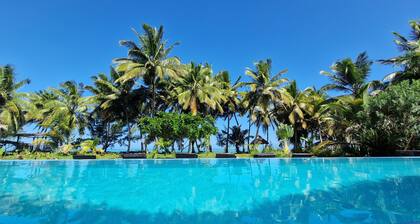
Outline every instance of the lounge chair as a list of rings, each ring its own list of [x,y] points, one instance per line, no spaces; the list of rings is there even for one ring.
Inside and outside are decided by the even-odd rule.
[[[96,159],[96,155],[79,155],[75,154],[77,155],[73,155],[73,159],[83,160],[84,159]]]
[[[292,157],[297,158],[303,158],[311,157],[315,156],[311,153],[292,153]]]
[[[216,153],[215,159],[216,158],[236,158],[236,155],[235,154],[225,153]]]
[[[146,153],[121,153],[121,157],[124,159],[146,159]]]
[[[176,153],[175,156],[176,154],[176,158],[198,158],[197,154],[193,153]]]
[[[254,158],[274,158],[277,156],[273,153],[258,153],[260,154],[256,154],[255,153]]]

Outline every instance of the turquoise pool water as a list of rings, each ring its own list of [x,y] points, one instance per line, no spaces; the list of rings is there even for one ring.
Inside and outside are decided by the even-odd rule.
[[[0,161],[0,223],[188,223],[210,223],[214,224],[231,223],[405,223],[420,222],[420,159],[412,158],[346,158],[342,159],[239,159],[175,160],[53,161]]]

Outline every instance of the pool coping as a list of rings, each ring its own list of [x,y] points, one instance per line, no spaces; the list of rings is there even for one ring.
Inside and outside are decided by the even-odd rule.
[[[11,160],[0,160],[0,162],[13,162],[36,161],[79,161],[77,162],[84,161],[90,162],[95,161],[181,161],[204,160],[321,160],[319,159],[326,160],[333,160],[356,159],[420,159],[420,156],[392,156],[388,157],[306,157],[286,158],[282,157],[268,158],[184,158],[162,159],[124,159],[120,158],[116,159],[31,159],[15,160],[17,159]]]

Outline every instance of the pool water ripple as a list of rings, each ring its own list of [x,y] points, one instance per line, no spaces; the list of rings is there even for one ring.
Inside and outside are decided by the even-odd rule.
[[[83,223],[252,223],[404,223],[420,221],[420,158],[357,158],[325,159],[316,159],[235,159],[171,160],[139,160],[83,161],[0,161],[0,223]]]

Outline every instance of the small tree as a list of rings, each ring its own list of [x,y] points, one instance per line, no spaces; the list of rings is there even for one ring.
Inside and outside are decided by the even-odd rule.
[[[154,117],[144,117],[139,120],[139,125],[142,130],[150,140],[154,140],[156,145],[162,149],[167,150],[168,147],[178,141],[183,141],[184,139],[188,139],[190,143],[190,151],[194,153],[194,145],[199,141],[203,141],[207,147],[211,146],[208,144],[210,136],[215,134],[218,131],[214,124],[214,119],[209,116],[204,117],[188,114],[168,113],[160,112]]]
[[[276,133],[278,139],[282,141],[282,144],[284,148],[284,150],[289,151],[289,147],[288,146],[290,138],[292,138],[294,134],[294,130],[292,126],[285,124],[281,123],[278,127]]]

